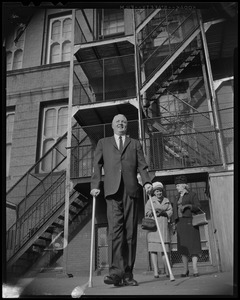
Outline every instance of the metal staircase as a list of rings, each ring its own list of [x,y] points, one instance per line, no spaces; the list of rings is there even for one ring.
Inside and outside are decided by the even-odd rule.
[[[7,231],[6,237],[7,271],[9,277],[14,277],[22,275],[31,269],[34,265],[38,265],[39,270],[50,263],[56,254],[62,253],[62,248],[64,224],[65,196],[66,170],[63,168],[66,158],[66,154],[61,152],[62,158],[57,164],[53,164],[49,173],[45,174],[38,173],[37,170],[40,170],[40,166],[47,157],[54,157],[54,153],[59,150],[59,145],[67,135],[65,134],[42,158],[7,192],[7,200],[11,202],[18,197],[18,199],[22,199],[17,206],[17,221]],[[69,207],[69,239],[71,239],[71,233],[85,220],[91,218],[91,199],[73,188],[70,192]],[[59,249],[53,245],[54,237],[58,234],[61,241]],[[86,139],[83,137],[82,141],[78,141],[77,147]]]
[[[186,69],[195,61],[199,61],[199,55],[202,50],[199,41],[198,36],[200,32],[200,28],[196,11],[185,11],[176,9],[168,10],[160,10],[149,18],[145,25],[137,28],[138,39],[137,52],[139,56],[139,61],[141,74],[140,78],[140,94],[145,100],[146,108],[145,112],[146,118],[144,121],[146,133],[149,137],[150,143],[155,148],[158,143],[162,143],[160,152],[165,151],[165,157],[174,158],[177,167],[188,167],[202,165],[213,165],[219,163],[219,155],[214,155],[215,147],[212,146],[213,137],[212,132],[200,132],[194,128],[193,118],[194,114],[198,114],[206,119],[208,124],[210,119],[208,113],[203,113],[197,109],[206,98],[206,93],[202,76],[189,87],[191,99],[187,102],[179,98],[174,92],[174,85],[178,84],[179,79]],[[173,100],[183,103],[181,111],[174,111],[170,109]],[[172,100],[164,104],[160,97],[171,94]],[[205,24],[205,30],[206,32],[212,24]],[[160,159],[159,155],[152,154],[152,156],[156,155],[155,160]],[[154,102],[158,105],[152,108],[152,102]],[[158,167],[151,166],[155,169]]]

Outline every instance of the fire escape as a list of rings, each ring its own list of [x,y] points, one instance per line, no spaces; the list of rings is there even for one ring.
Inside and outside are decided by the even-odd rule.
[[[73,77],[72,98],[72,114],[77,122],[10,190],[7,194],[8,201],[15,197],[21,200],[17,208],[18,217],[16,223],[7,231],[7,265],[9,273],[21,275],[35,264],[42,266],[49,265],[56,255],[62,255],[64,246],[64,219],[66,183],[73,182],[69,196],[68,240],[70,241],[74,232],[82,226],[83,222],[91,218],[91,199],[89,199],[89,185],[95,148],[98,140],[103,137],[112,135],[111,120],[116,113],[125,114],[129,122],[129,135],[142,141],[149,166],[151,171],[214,165],[222,164],[217,135],[214,126],[212,112],[207,104],[202,108],[201,103],[210,103],[210,94],[203,63],[203,49],[199,19],[196,10],[162,9],[149,10],[147,9],[131,11],[131,16],[134,20],[133,32],[127,35],[122,32],[114,36],[106,36],[103,30],[104,10],[94,9],[89,16],[83,8],[74,11],[74,56],[70,70]],[[61,148],[61,142],[68,134],[71,136],[70,178],[66,178],[67,158],[66,149]],[[59,157],[56,164],[48,164],[49,170],[43,176],[40,171],[42,165],[55,156]],[[210,23],[203,26],[204,31],[209,30]],[[56,236],[58,240],[58,246],[54,246]],[[46,251],[55,247],[55,251]]]

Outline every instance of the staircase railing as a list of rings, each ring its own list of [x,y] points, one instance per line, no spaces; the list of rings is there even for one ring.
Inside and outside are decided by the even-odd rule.
[[[28,208],[35,203],[36,200],[55,182],[56,178],[61,177],[63,171],[65,173],[66,165],[65,167],[66,157],[66,148],[62,144],[67,137],[67,133],[65,133],[27,172],[9,189],[6,196],[8,202],[17,204],[17,218],[21,217]],[[47,162],[48,172],[41,172],[41,167],[44,162]],[[79,147],[79,145],[85,140],[86,136],[85,134],[78,142],[75,147]],[[73,130],[78,125],[77,123],[73,125]],[[57,155],[58,157],[54,164],[54,159]],[[73,140],[76,137],[72,136]]]
[[[168,37],[163,40],[159,46],[151,46],[152,41],[148,41],[150,46],[147,47],[144,42],[143,44],[147,51],[144,51],[140,46],[139,52],[145,52],[141,57],[140,63],[142,68],[145,72],[145,79],[141,82],[143,87],[154,75],[170,58],[188,39],[195,31],[199,26],[196,20],[196,15],[195,11],[193,11],[187,15],[185,19],[181,21],[179,25],[171,32],[168,31]],[[173,42],[174,35],[178,30],[184,28],[184,30],[181,30],[181,36],[178,42]]]
[[[159,133],[164,135],[166,138],[168,135],[168,139],[165,138],[166,146],[171,145],[172,154],[177,153],[173,150],[177,148],[179,157],[188,155],[190,157],[194,158],[195,160],[200,156],[200,164],[215,164],[219,163],[219,155],[216,147],[217,143],[215,139],[216,135],[209,134],[209,131],[203,130],[202,131],[194,129],[186,121],[186,114],[178,116],[172,114],[172,116],[164,117],[159,118],[159,117],[144,120],[145,128],[145,132],[149,131],[155,134]],[[169,129],[166,127],[170,126],[173,127],[175,123],[175,133],[169,133]],[[195,117],[199,115],[195,113],[193,114],[188,114],[188,118],[189,116]],[[171,121],[172,118],[176,119],[177,116],[177,119],[175,122]],[[165,121],[165,124],[162,124],[162,121]],[[176,136],[176,131],[178,133]],[[214,142],[214,147],[212,145]],[[160,126],[160,128],[156,127]]]
[[[66,172],[64,172],[52,184],[45,192],[32,206],[27,209],[21,217],[17,219],[16,223],[11,226],[7,232],[7,261],[21,248],[22,248],[31,237],[50,217],[59,207],[63,203],[65,199],[65,184]]]
[[[23,214],[51,185],[55,178],[61,176],[61,171],[55,172],[59,169],[61,169],[66,158],[66,155],[59,150],[58,147],[63,141],[66,137],[68,133],[66,133],[34,164],[9,190],[7,193],[7,201],[14,203],[17,203],[17,213],[19,218]],[[40,166],[46,158],[53,157],[56,153],[61,155],[62,159],[56,164],[50,164],[51,170],[46,173],[39,173]]]
[[[7,193],[7,201],[15,203],[18,202],[16,212],[17,210],[17,221],[7,230],[7,256],[8,260],[24,246],[31,237],[64,202],[65,196],[65,186],[66,172],[65,167],[66,153],[63,149],[62,144],[68,133],[65,133],[27,172],[21,177]],[[45,159],[50,157],[52,160],[48,167],[50,167],[49,172],[45,173],[38,173]],[[73,148],[77,148],[86,140],[86,133],[82,134],[80,139],[77,139],[77,145]],[[53,158],[56,157],[56,154],[61,155],[61,159],[55,160],[58,162],[53,164]],[[73,130],[77,125],[77,123],[73,125]],[[76,135],[71,137],[76,140]]]

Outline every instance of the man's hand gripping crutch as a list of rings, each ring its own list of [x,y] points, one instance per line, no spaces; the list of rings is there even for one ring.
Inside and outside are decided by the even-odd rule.
[[[166,260],[167,265],[170,277],[170,281],[174,281],[175,279],[172,272],[168,256],[166,250],[164,242],[162,236],[159,224],[158,223],[156,212],[154,207],[153,204],[151,195],[149,195],[149,197],[153,213],[156,224],[160,239],[164,253]]]

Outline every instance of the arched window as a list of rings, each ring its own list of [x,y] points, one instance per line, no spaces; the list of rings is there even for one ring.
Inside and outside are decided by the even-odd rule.
[[[64,42],[62,46],[62,61],[68,61],[70,60],[71,48],[71,43],[69,42]]]
[[[22,68],[22,64],[23,52],[20,48],[19,50],[15,51],[13,60],[13,64],[12,69],[14,70]]]
[[[68,105],[56,105],[58,106],[45,107],[43,111],[43,118],[41,151],[40,153],[41,157],[45,155],[50,148],[56,143],[58,139],[64,135],[67,131],[68,113]],[[66,154],[67,137],[65,137],[58,146],[56,151],[52,151],[44,158],[42,162],[40,172],[48,172],[52,170],[55,166],[59,165],[55,171],[59,171],[65,169],[66,165],[65,166],[66,161],[61,162]]]
[[[64,16],[50,19],[49,24],[49,37],[48,46],[47,63],[55,63],[63,61],[69,61],[70,59],[71,47],[70,49],[71,42],[72,20],[71,16],[67,15],[69,16]]]
[[[71,40],[71,34],[72,26],[72,22],[71,18],[67,18],[69,19],[65,19],[63,22],[63,35],[62,35],[64,40]]]
[[[51,37],[52,41],[56,41],[54,42],[58,41],[58,43],[60,39],[61,27],[61,22],[59,21],[54,21],[52,24],[52,28]]]
[[[10,51],[8,51],[6,56],[7,58],[7,64],[6,62],[7,71],[11,70],[12,68],[12,52]]]
[[[6,61],[7,71],[19,69],[23,67],[23,54],[24,48],[25,34],[24,27],[20,26],[19,26],[11,36],[9,36],[6,42],[6,48],[7,54],[6,56],[7,62]]]
[[[52,45],[51,48],[51,53],[50,57],[51,59],[50,63],[55,63],[60,62],[60,45],[57,43],[56,43]]]
[[[8,112],[6,118],[6,174],[7,178],[9,176],[10,162],[11,157],[12,141],[12,137],[14,126],[14,121],[15,113],[13,112]]]

